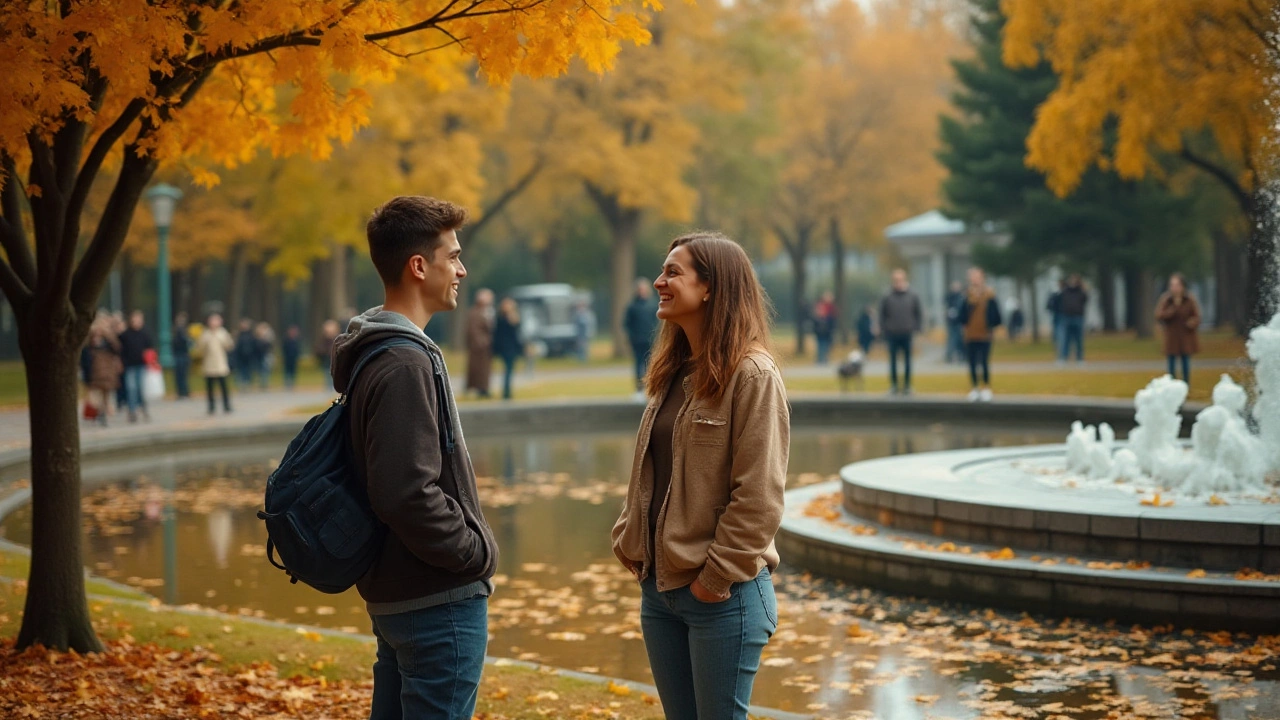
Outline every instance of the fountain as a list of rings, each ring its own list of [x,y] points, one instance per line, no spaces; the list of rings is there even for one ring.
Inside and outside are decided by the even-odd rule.
[[[1110,423],[1074,422],[1063,445],[925,453],[856,463],[843,468],[840,481],[790,492],[779,548],[787,560],[838,577],[891,590],[1064,614],[1274,630],[1280,626],[1280,314],[1251,333],[1246,350],[1254,364],[1256,400],[1250,413],[1246,389],[1224,374],[1213,389],[1212,402],[1192,418],[1181,410],[1189,394],[1187,384],[1167,376],[1156,378],[1134,396],[1132,422],[1112,414]],[[1043,417],[1043,404],[1025,401],[1026,417]],[[1123,441],[1114,427],[1133,425]]]

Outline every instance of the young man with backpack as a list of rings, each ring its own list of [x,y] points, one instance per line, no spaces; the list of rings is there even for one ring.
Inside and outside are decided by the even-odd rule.
[[[470,719],[474,711],[488,638],[487,605],[497,560],[497,544],[480,508],[474,470],[466,449],[441,350],[423,331],[433,314],[456,309],[459,283],[466,275],[456,232],[466,220],[466,209],[444,201],[420,196],[401,196],[377,208],[366,225],[370,254],[385,287],[385,303],[352,319],[345,333],[336,339],[333,352],[333,382],[348,404],[354,473],[365,483],[372,512],[388,529],[381,549],[357,586],[371,616],[377,646],[371,719],[411,718]],[[395,344],[372,356],[355,379],[351,377],[364,351],[391,341]]]

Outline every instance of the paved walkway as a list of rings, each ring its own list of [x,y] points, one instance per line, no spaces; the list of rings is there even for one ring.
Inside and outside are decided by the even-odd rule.
[[[149,432],[161,427],[173,430],[191,429],[216,425],[247,425],[295,414],[298,410],[316,408],[332,400],[334,394],[312,387],[288,392],[282,390],[250,391],[232,395],[234,413],[208,416],[206,400],[201,393],[185,401],[167,400],[152,405],[150,422],[128,423],[124,412],[112,416],[107,427],[81,422],[82,437],[87,438]],[[1052,362],[1017,361],[1001,363],[997,357],[992,366],[1002,374],[1069,371],[1094,373],[1115,372],[1163,372],[1164,364],[1158,359],[1139,361],[1108,361],[1073,363],[1060,367]],[[632,371],[630,365],[537,369],[531,375],[521,366],[514,379],[516,387],[568,379],[617,378],[619,383],[627,384]],[[961,375],[967,374],[967,364],[945,364],[941,345],[922,344],[915,356],[913,372],[916,376]],[[24,408],[0,411],[0,450],[26,446],[29,441],[28,411]],[[796,378],[834,377],[834,365],[821,366],[807,362],[784,367],[784,376]],[[1198,360],[1196,370],[1217,372],[1239,366],[1240,360]],[[864,367],[864,377],[888,375],[887,360],[874,357]],[[462,368],[455,368],[453,378],[455,392],[461,392]],[[495,388],[500,382],[500,373],[493,374]]]

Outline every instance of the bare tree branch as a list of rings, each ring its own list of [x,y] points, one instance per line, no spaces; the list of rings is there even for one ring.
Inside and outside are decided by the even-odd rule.
[[[545,157],[539,157],[537,161],[510,187],[505,190],[489,207],[485,209],[480,220],[470,228],[469,236],[474,237],[495,217],[501,214],[503,210],[508,204],[525,191],[546,166]]]
[[[78,217],[82,211],[92,185],[104,161],[111,149],[115,145],[146,107],[145,100],[137,98],[127,105],[115,122],[100,135],[83,163],[68,201],[68,216]]]
[[[125,160],[93,237],[74,273],[70,294],[73,306],[79,311],[91,311],[102,291],[113,263],[123,244],[134,213],[143,191],[158,166],[152,158],[139,155],[138,148],[132,144],[124,148]]]
[[[1229,170],[1211,161],[1196,154],[1191,150],[1184,146],[1180,153],[1181,157],[1188,162],[1206,172],[1221,182],[1237,202],[1247,216],[1252,217],[1255,209],[1252,196]]]
[[[6,153],[0,156],[6,178],[4,186],[0,193],[0,208],[6,226],[0,232],[0,242],[17,277],[29,288],[34,286],[37,276],[34,257],[26,234],[22,211],[23,198],[20,179],[14,161]]]
[[[28,194],[33,184],[39,188],[38,194],[30,194],[29,201],[35,227],[35,240],[37,287],[44,288],[50,285],[57,265],[64,207],[60,194],[52,149],[40,136],[38,131],[33,131],[28,134],[28,146],[31,153],[31,164]]]
[[[0,258],[0,287],[10,304],[20,313],[24,312],[32,297],[32,292],[18,276],[9,264]]]

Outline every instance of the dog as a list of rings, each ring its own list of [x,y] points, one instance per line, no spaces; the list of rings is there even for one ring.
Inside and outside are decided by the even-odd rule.
[[[841,388],[841,392],[847,392],[850,381],[855,381],[858,390],[863,390],[863,372],[864,358],[861,350],[852,350],[837,367],[837,374]]]

